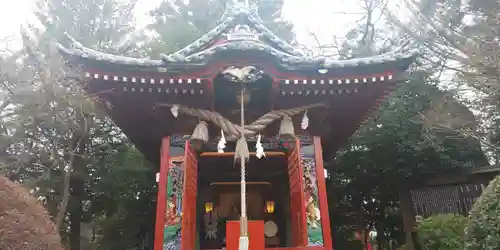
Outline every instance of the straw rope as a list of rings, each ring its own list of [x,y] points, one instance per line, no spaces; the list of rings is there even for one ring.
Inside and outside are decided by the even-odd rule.
[[[300,107],[288,109],[276,110],[271,111],[265,114],[249,125],[239,125],[235,124],[217,112],[207,110],[190,108],[182,105],[176,105],[179,107],[179,111],[187,115],[193,116],[205,121],[210,121],[221,128],[228,135],[226,139],[228,141],[233,141],[238,140],[242,131],[244,136],[249,137],[255,136],[270,124],[277,120],[281,119],[285,116],[289,116],[292,117],[309,109],[319,107],[324,107],[328,106],[320,102],[315,104],[305,105]],[[157,106],[173,107],[176,104],[158,104]]]

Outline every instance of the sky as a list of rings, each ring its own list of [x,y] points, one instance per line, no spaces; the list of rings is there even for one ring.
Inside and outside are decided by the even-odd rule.
[[[310,35],[312,31],[322,43],[327,44],[332,40],[333,36],[343,36],[348,30],[356,25],[356,21],[363,16],[360,14],[355,14],[361,12],[359,1],[353,0],[285,0],[283,12],[283,17],[294,24],[297,37],[299,43],[308,46],[312,46],[317,43]],[[20,46],[20,41],[16,39],[20,25],[25,24],[33,19],[32,14],[35,0],[0,0],[0,53],[5,47],[14,48]],[[137,7],[137,19],[140,24],[146,24],[149,20],[144,17],[144,13],[149,10],[155,7],[161,0],[139,0]]]

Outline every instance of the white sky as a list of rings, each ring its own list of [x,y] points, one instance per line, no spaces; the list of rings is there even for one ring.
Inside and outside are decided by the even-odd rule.
[[[331,43],[333,35],[341,36],[347,32],[350,28],[355,26],[356,20],[362,17],[362,15],[356,14],[342,14],[345,13],[360,13],[359,0],[285,0],[285,4],[283,12],[284,18],[292,22],[295,26],[295,30],[298,39],[301,44],[312,45],[316,44],[315,40],[309,35],[313,31],[323,44]],[[32,18],[31,14],[34,8],[34,4],[35,0],[0,0],[0,52],[7,47],[14,48],[19,46],[19,39],[9,39],[5,42],[5,37],[15,37],[18,32],[20,25],[25,24]],[[162,0],[139,0],[137,7],[138,22],[147,22],[147,20],[141,17],[147,11],[155,7]]]

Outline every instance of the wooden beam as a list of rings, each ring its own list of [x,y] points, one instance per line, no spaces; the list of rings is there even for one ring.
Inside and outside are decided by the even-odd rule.
[[[222,153],[214,152],[204,152],[200,154],[200,157],[227,157],[234,156],[235,154],[235,152],[226,152]],[[285,153],[281,152],[271,151],[269,152],[265,152],[266,157],[269,156],[285,156]],[[250,156],[254,156],[257,154],[254,152],[250,152]]]
[[[156,220],[155,227],[154,250],[162,250],[164,242],[165,214],[166,207],[167,197],[168,174],[170,165],[170,137],[165,137],[162,139],[161,154],[160,173],[158,185],[157,199]]]
[[[242,183],[238,182],[213,182],[208,185],[239,185]],[[246,185],[271,185],[271,183],[269,182],[246,182]]]
[[[448,174],[442,174],[425,180],[422,186],[437,186],[444,185],[457,184],[464,183],[473,179],[485,178],[490,179],[496,175],[500,172],[500,166],[486,166],[488,167],[475,168],[467,172],[463,172]]]

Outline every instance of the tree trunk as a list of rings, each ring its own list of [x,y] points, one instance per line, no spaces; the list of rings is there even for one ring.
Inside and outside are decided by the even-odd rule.
[[[85,129],[83,135],[80,135],[76,138],[79,138],[79,144],[77,149],[75,153],[73,165],[73,171],[70,184],[71,186],[71,199],[70,222],[70,244],[71,250],[81,250],[81,227],[83,208],[83,201],[85,194],[85,182],[86,170],[87,166],[85,158],[88,140],[86,131]],[[81,123],[85,123],[84,119]],[[86,126],[82,126],[82,128],[86,128]]]
[[[405,242],[407,250],[415,250],[416,246],[414,245],[414,241],[412,232],[414,231],[415,217],[412,206],[411,195],[408,189],[404,188],[399,190],[398,197],[399,195],[400,208],[402,213],[405,236]]]
[[[85,171],[86,164],[80,155],[75,160],[74,169],[74,173],[71,179],[71,196],[72,200],[70,215],[70,240],[71,250],[80,250],[81,228],[82,215],[83,205],[83,200],[85,192],[83,171]]]
[[[63,191],[62,198],[60,204],[58,208],[58,212],[56,218],[56,228],[61,231],[61,227],[63,224],[64,218],[66,214],[67,207],[68,201],[69,203],[70,189],[70,185],[71,173],[72,169],[71,168],[66,171],[64,171]]]
[[[364,231],[365,227],[364,214],[364,210],[361,191],[360,190],[356,190],[353,199],[353,208],[356,213],[355,224],[356,232],[361,235]]]
[[[82,206],[82,201],[84,189],[84,184],[82,179],[78,178],[72,178],[71,185],[72,193],[71,191],[72,203],[72,208],[70,212],[70,242],[71,250],[80,250],[81,228]]]
[[[380,191],[380,202],[379,209],[377,217],[377,220],[375,224],[377,233],[377,243],[378,249],[385,249],[386,240],[385,231],[385,223],[386,213],[385,213],[387,202],[384,195],[384,192]]]
[[[71,186],[71,180],[73,173],[75,164],[78,164],[78,160],[82,157],[77,158],[77,154],[82,151],[83,147],[81,138],[76,136],[76,134],[73,134],[73,141],[71,145],[70,152],[68,163],[68,169],[64,168],[63,171],[63,192],[62,196],[61,201],[58,207],[58,211],[56,217],[56,228],[60,231],[67,211],[67,206],[70,198]]]

